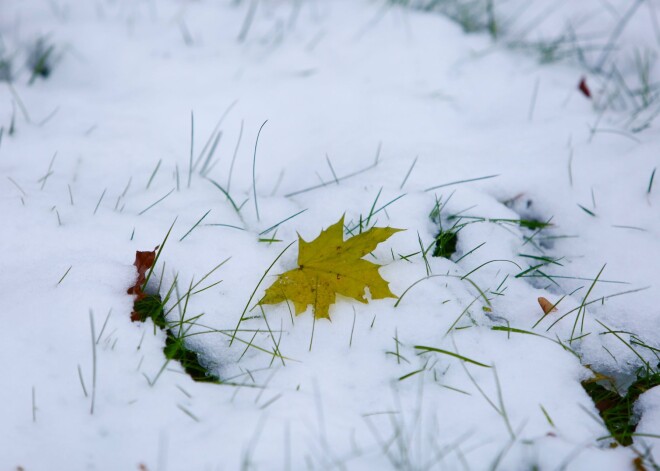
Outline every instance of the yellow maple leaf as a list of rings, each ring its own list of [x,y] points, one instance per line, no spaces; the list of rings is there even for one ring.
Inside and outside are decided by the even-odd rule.
[[[313,241],[307,242],[299,236],[298,268],[280,274],[277,279],[267,290],[259,304],[275,304],[286,301],[293,301],[297,315],[303,313],[309,305],[313,306],[315,318],[329,318],[329,306],[334,303],[337,294],[367,303],[364,289],[368,288],[372,299],[397,298],[390,290],[387,282],[378,273],[379,266],[361,258],[373,251],[377,245],[403,229],[374,227],[345,241],[343,239],[344,216],[340,220],[326,229]]]

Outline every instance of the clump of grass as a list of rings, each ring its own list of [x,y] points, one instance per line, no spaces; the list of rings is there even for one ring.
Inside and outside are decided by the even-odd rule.
[[[174,360],[179,362],[182,366],[187,374],[194,380],[199,382],[220,383],[219,379],[209,373],[208,369],[201,364],[197,353],[189,349],[185,343],[185,336],[177,335],[172,329],[170,324],[165,316],[165,303],[157,293],[152,295],[148,295],[134,304],[134,309],[140,321],[144,322],[148,319],[152,320],[154,324],[166,333],[166,340],[164,349],[164,353],[168,361]]]
[[[486,33],[505,47],[531,54],[542,64],[564,61],[570,61],[582,68],[600,82],[599,92],[594,104],[599,111],[627,112],[630,116],[622,128],[634,134],[649,128],[660,113],[660,87],[655,65],[657,55],[653,48],[644,48],[625,54],[625,42],[621,40],[624,30],[634,27],[634,19],[646,13],[643,5],[649,3],[644,0],[635,0],[622,4],[621,11],[615,12],[619,19],[603,36],[586,33],[580,25],[569,20],[564,27],[556,36],[539,39],[530,38],[530,33],[552,15],[557,6],[551,3],[541,14],[525,20],[524,8],[513,14],[505,16],[496,8],[500,1],[490,0],[387,0],[386,5],[395,5],[442,14],[457,24],[467,33]]]
[[[533,41],[514,39],[507,44],[511,49],[521,51],[535,56],[540,64],[548,64],[578,57],[581,51],[579,47],[575,44],[575,38],[562,33],[558,37]]]
[[[399,5],[413,8],[428,12],[432,11],[437,12],[446,16],[459,25],[467,33],[472,33],[487,32],[494,40],[498,37],[500,29],[502,28],[500,19],[495,16],[494,0],[388,0],[389,5]]]
[[[202,314],[184,321],[185,314],[190,296],[216,285],[216,283],[193,293],[193,290],[216,270],[224,264],[228,259],[222,262],[209,272],[195,285],[191,279],[190,288],[183,297],[179,298],[173,307],[166,312],[165,307],[176,288],[178,297],[177,276],[163,299],[159,293],[161,285],[152,292],[146,292],[147,287],[163,249],[176,222],[176,218],[163,241],[157,248],[158,252],[137,252],[135,265],[138,271],[138,278],[136,282],[136,287],[129,289],[128,293],[137,295],[130,320],[144,322],[150,318],[155,326],[166,332],[166,339],[164,351],[167,360],[154,380],[147,379],[152,386],[170,361],[175,360],[181,364],[186,372],[194,381],[220,383],[219,379],[209,373],[208,369],[201,364],[197,353],[189,349],[185,342],[187,331]],[[170,323],[167,318],[168,313],[185,300],[185,304],[179,321]],[[145,269],[150,269],[147,275]],[[185,322],[187,329],[183,328]],[[165,269],[163,264],[163,274]]]
[[[439,233],[435,236],[435,246],[431,256],[436,257],[450,258],[456,251],[457,243],[458,239],[457,232],[450,229],[444,230],[441,228]]]
[[[616,390],[613,380],[599,375],[592,379],[581,382],[582,386],[594,402],[604,423],[611,435],[620,445],[627,446],[632,445],[637,422],[634,412],[634,405],[641,394],[654,387],[660,385],[660,372],[651,370],[643,366],[636,372],[636,380],[629,388],[625,395],[620,395]]]
[[[11,82],[13,74],[12,73],[12,63],[9,57],[5,56],[4,51],[0,50],[0,82],[4,81],[7,82]]]
[[[458,239],[458,233],[464,226],[458,219],[452,226],[447,229],[443,228],[443,220],[442,211],[451,197],[451,195],[444,203],[437,198],[435,204],[429,215],[430,220],[438,225],[439,231],[435,237],[433,244],[434,248],[432,254],[433,257],[441,257],[449,259],[456,252]],[[444,218],[446,223],[451,218]]]
[[[38,78],[46,79],[50,76],[55,64],[55,46],[45,37],[39,37],[31,47],[27,59],[27,67],[31,72],[31,76],[28,83],[31,84]]]

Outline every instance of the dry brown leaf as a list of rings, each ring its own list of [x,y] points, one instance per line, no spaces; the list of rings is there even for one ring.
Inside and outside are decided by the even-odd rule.
[[[145,280],[147,271],[153,266],[155,259],[158,246],[152,251],[136,251],[136,256],[134,264],[137,270],[137,278],[134,285],[128,288],[127,293],[135,295],[134,304],[142,299],[146,296],[142,290]],[[131,315],[131,321],[137,321],[141,319],[134,309]]]
[[[635,471],[647,471],[647,467],[644,465],[644,461],[642,457],[638,455],[633,461],[633,466]]]
[[[538,297],[538,302],[544,313],[546,315],[551,312],[555,312],[558,310],[553,306],[555,305],[546,299],[547,298],[542,297]]]

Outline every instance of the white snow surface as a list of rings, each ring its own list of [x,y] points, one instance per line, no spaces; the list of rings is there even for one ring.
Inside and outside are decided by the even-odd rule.
[[[652,348],[659,349],[660,187],[647,192],[652,171],[660,165],[657,125],[633,135],[619,128],[625,113],[603,112],[577,90],[582,69],[566,61],[541,65],[531,56],[497,45],[485,34],[467,34],[444,16],[368,1],[259,1],[246,34],[238,41],[251,2],[161,0],[163,1],[0,1],[0,31],[4,46],[22,64],[27,45],[44,34],[56,48],[52,74],[29,85],[30,72],[18,66],[12,86],[0,83],[0,199],[1,229],[0,315],[3,333],[0,345],[0,469],[42,470],[391,469],[628,470],[642,450],[660,462],[660,402],[657,388],[643,394],[636,409],[641,419],[633,447],[614,446],[593,402],[579,383],[597,371],[628,383],[643,360],[657,365]],[[369,256],[399,298],[363,303],[340,297],[330,310],[331,320],[313,320],[311,309],[293,319],[285,304],[254,307],[276,275],[296,266],[297,234],[309,241],[343,215],[350,229],[370,215],[369,225],[403,228]],[[177,218],[150,283],[164,294],[177,279],[174,299],[227,258],[198,288],[222,282],[169,307],[171,321],[203,315],[188,329],[189,343],[224,384],[195,383],[176,362],[165,362],[165,334],[148,323],[131,323],[134,251],[154,249]],[[420,245],[431,247],[440,226],[428,216],[439,199],[443,228],[464,217],[453,259],[420,255]],[[563,31],[563,20],[599,7],[602,2],[564,2],[538,34]],[[645,12],[621,37],[627,47],[640,43],[658,49],[653,23]],[[217,146],[203,177],[204,147],[221,117]],[[497,219],[550,221],[551,226],[538,233]],[[560,304],[540,322],[539,296]],[[515,277],[540,261],[529,256],[558,260],[526,275]],[[424,353],[415,346],[428,346],[457,354],[481,365],[442,353]],[[611,0],[608,6],[623,15],[629,2]],[[203,158],[191,173],[191,113],[193,117],[192,159]],[[210,179],[229,192],[238,212]],[[534,2],[538,12],[555,2]],[[260,283],[270,264],[289,246]],[[537,333],[506,332],[506,327]]]

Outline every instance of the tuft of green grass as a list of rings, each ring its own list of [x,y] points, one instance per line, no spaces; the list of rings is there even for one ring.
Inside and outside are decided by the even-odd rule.
[[[431,256],[436,257],[441,257],[449,259],[456,251],[458,239],[457,232],[450,229],[446,230],[441,229],[435,238],[435,246]]]
[[[466,225],[460,223],[460,219],[455,222],[450,228],[444,230],[442,222],[443,221],[442,212],[446,205],[453,195],[453,193],[443,202],[436,197],[435,205],[429,214],[430,220],[439,226],[439,231],[435,237],[433,244],[434,248],[432,254],[433,257],[441,257],[449,259],[456,251],[458,239],[458,232]]]
[[[518,219],[496,218],[487,218],[476,216],[467,216],[456,214],[448,216],[447,220],[462,220],[460,219],[470,220],[470,222],[487,222],[502,225],[512,225],[531,230],[540,230],[553,226],[549,221],[542,221],[534,219]]]
[[[621,445],[628,446],[632,444],[637,424],[634,412],[634,404],[642,393],[660,384],[660,372],[656,371],[652,372],[642,367],[637,372],[635,381],[629,388],[625,395],[620,395],[616,390],[612,379],[598,375],[593,379],[582,381],[582,386],[594,402],[599,413],[612,437]]]
[[[185,341],[185,336],[175,334],[165,316],[165,305],[160,295],[157,294],[153,295],[148,295],[134,304],[135,311],[139,316],[140,321],[144,322],[148,319],[152,320],[154,324],[166,333],[166,339],[163,351],[168,361],[178,361],[182,366],[187,374],[194,380],[200,382],[206,382],[220,384],[220,380],[216,377],[210,374],[207,369],[200,363],[198,354],[187,347]]]
[[[13,77],[12,66],[11,58],[5,57],[2,51],[0,51],[0,82],[4,81],[7,82],[11,82]]]
[[[33,45],[28,55],[27,64],[31,74],[28,84],[33,84],[36,79],[39,78],[46,79],[51,75],[55,62],[55,46],[50,43],[48,39],[44,37],[39,37]]]
[[[413,6],[424,11],[436,11],[446,16],[450,19],[455,22],[467,33],[473,33],[486,32],[490,35],[492,39],[497,39],[502,26],[495,14],[493,0],[464,0],[460,1],[426,0],[412,3]],[[398,4],[406,6],[412,5],[408,0],[390,0],[390,4]]]

